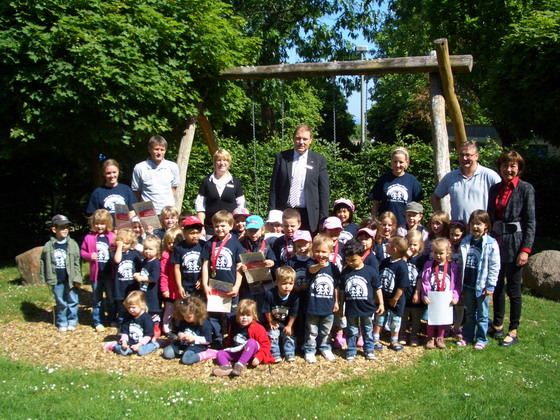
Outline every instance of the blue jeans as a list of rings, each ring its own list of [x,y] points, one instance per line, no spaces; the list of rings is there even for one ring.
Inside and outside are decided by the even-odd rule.
[[[146,344],[141,346],[137,352],[138,356],[143,356],[152,352],[159,348],[158,344],[151,341]],[[123,349],[120,343],[117,343],[112,351],[123,356],[127,356],[133,354],[134,352],[130,347]]]
[[[104,324],[106,320],[103,305],[103,293],[105,292],[108,315],[108,323],[115,322],[117,318],[116,308],[113,299],[113,282],[109,279],[98,278],[97,282],[92,283],[93,298],[92,307],[92,318],[94,327]]]
[[[399,333],[400,329],[402,318],[391,311],[387,309],[381,314],[376,314],[375,317],[376,325],[386,328],[384,329],[393,333]]]
[[[280,347],[280,340],[283,344],[283,352],[285,357],[295,356],[295,337],[292,335],[288,335],[283,332],[283,326],[279,326],[281,327],[273,331],[272,329],[268,331],[268,335],[271,343],[271,353],[275,358],[281,356]]]
[[[366,354],[374,352],[373,327],[372,316],[350,317],[346,317],[348,326],[347,329],[347,350],[346,354],[355,356],[357,352],[356,344],[360,329],[359,323],[361,324],[361,328],[364,345],[363,349]]]
[[[307,314],[305,339],[304,350],[306,354],[315,354],[317,346],[319,344],[319,350],[323,351],[327,351],[331,350],[331,346],[328,341],[333,324],[334,318],[334,314],[326,315],[315,315]]]
[[[464,301],[466,312],[466,321],[463,330],[463,337],[466,342],[474,342],[486,345],[488,342],[487,336],[489,313],[489,303],[490,297],[489,295],[478,297],[476,295],[476,291],[477,290],[465,287],[463,291]]]
[[[205,351],[207,347],[200,345],[196,345],[188,347],[177,343],[173,343],[168,346],[163,350],[162,357],[169,360],[176,358],[181,358],[181,363],[187,365],[191,365],[200,361],[198,353]]]
[[[66,327],[70,326],[75,327],[78,321],[78,303],[79,299],[76,287],[72,287],[67,283],[62,283],[51,286],[55,298],[57,319],[56,320],[57,327]]]

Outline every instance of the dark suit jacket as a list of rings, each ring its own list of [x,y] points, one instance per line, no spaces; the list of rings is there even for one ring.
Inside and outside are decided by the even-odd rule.
[[[501,252],[501,257],[503,262],[515,262],[518,254],[522,248],[532,249],[535,236],[536,225],[535,210],[535,200],[534,189],[532,185],[519,179],[517,187],[513,191],[503,212],[503,223],[520,222],[522,231],[511,234],[503,234],[500,248]],[[492,224],[495,220],[495,208],[496,198],[503,183],[499,183],[490,187],[489,193],[488,210]]]
[[[305,199],[311,230],[316,230],[321,219],[328,216],[329,212],[329,195],[330,191],[326,160],[323,156],[313,151],[309,151],[307,163],[307,168],[304,189]],[[290,149],[277,154],[272,175],[269,197],[269,210],[275,209],[282,210],[286,209],[290,190],[294,150]]]

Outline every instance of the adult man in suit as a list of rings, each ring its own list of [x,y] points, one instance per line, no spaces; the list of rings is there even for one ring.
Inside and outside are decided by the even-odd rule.
[[[308,150],[312,142],[312,129],[306,125],[300,125],[295,131],[293,138],[294,148],[277,154],[273,170],[269,198],[269,210],[283,210],[289,207],[298,209],[301,214],[302,223],[301,229],[314,232],[318,230],[320,220],[328,216],[329,208],[329,197],[330,189],[326,161],[325,157],[315,152]]]

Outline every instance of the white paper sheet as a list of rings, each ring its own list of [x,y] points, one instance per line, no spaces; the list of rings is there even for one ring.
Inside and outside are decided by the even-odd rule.
[[[452,291],[447,291],[439,292],[433,291],[427,292],[430,303],[428,306],[428,325],[451,325],[453,322],[453,308],[450,304],[452,299]]]

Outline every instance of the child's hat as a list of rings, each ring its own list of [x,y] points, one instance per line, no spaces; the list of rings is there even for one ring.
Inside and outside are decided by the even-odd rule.
[[[51,220],[52,225],[55,226],[60,226],[68,224],[72,224],[71,223],[67,217],[61,214],[56,214]]]
[[[247,209],[243,208],[235,208],[232,213],[234,217],[239,216],[249,217],[251,215],[248,211]]]
[[[326,229],[343,229],[342,224],[339,218],[332,216],[334,217],[329,217],[324,221],[323,228]]]
[[[412,201],[414,202],[411,202],[406,205],[405,212],[411,212],[419,214],[423,214],[424,212],[423,206],[419,203]]]
[[[356,236],[357,236],[362,232],[366,233],[366,234],[372,238],[375,238],[375,233],[372,229],[368,228],[362,228],[358,230]]]
[[[268,215],[267,223],[278,223],[282,224],[282,218],[283,212],[279,210],[270,210],[269,214]]]
[[[335,208],[340,205],[344,205],[350,208],[353,213],[355,211],[355,207],[351,200],[349,199],[344,198],[340,198],[334,202],[334,204],[333,208]]]
[[[299,230],[294,233],[293,237],[293,241],[294,243],[298,241],[312,242],[312,240],[310,232],[306,230]]]
[[[203,224],[199,218],[195,216],[188,216],[183,222],[183,228],[190,227],[199,226],[201,229],[203,225]]]
[[[264,225],[264,221],[263,220],[260,216],[256,215],[250,215],[246,220],[246,225],[245,229],[247,230],[252,229],[259,229]]]

